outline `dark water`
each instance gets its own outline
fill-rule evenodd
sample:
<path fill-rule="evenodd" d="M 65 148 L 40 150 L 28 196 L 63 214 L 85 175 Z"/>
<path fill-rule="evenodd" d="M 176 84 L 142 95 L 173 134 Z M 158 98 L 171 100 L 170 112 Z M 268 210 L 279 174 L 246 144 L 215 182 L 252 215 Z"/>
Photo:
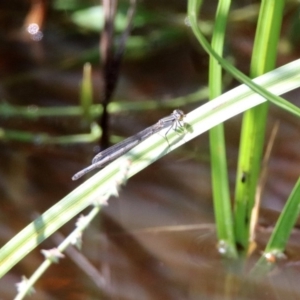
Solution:
<path fill-rule="evenodd" d="M 120 197 L 110 199 L 109 204 L 84 234 L 82 252 L 73 254 L 73 260 L 68 256 L 58 264 L 51 267 L 35 286 L 36 292 L 31 299 L 257 299 L 296 299 L 300 298 L 299 279 L 299 233 L 296 227 L 287 250 L 287 258 L 268 278 L 254 282 L 236 270 L 229 271 L 228 262 L 222 260 L 217 252 L 211 191 L 208 143 L 207 134 L 203 136 L 157 162 L 131 179 L 120 192 Z M 34 110 L 36 106 L 46 107 L 78 105 L 83 62 L 92 62 L 95 103 L 100 101 L 102 92 L 101 69 L 97 55 L 87 55 L 91 49 L 96 53 L 100 34 L 78 28 L 69 20 L 70 12 L 58 12 L 48 3 L 42 29 L 43 37 L 40 41 L 33 41 L 23 28 L 29 17 L 30 5 L 26 2 L 3 1 L 0 13 L 0 95 L 1 103 L 24 106 Z M 88 164 L 98 143 L 57 145 L 44 145 L 37 139 L 30 143 L 14 139 L 0 141 L 0 221 L 0 240 L 1 246 L 33 220 L 38 213 L 42 213 L 80 184 L 70 180 L 73 174 Z M 155 99 L 159 102 L 170 101 L 175 97 L 188 94 L 206 84 L 207 57 L 197 48 L 188 27 L 182 28 L 180 38 L 172 41 L 161 47 L 159 43 L 148 54 L 138 58 L 127 58 L 122 66 L 119 84 L 114 99 L 120 101 L 140 102 L 149 99 Z M 263 196 L 262 211 L 257 239 L 258 247 L 249 265 L 253 264 L 262 250 L 281 209 L 299 175 L 300 156 L 299 152 L 300 144 L 299 120 L 272 107 L 268 133 L 272 129 L 276 120 L 280 120 L 280 127 L 268 168 L 268 178 Z M 78 117 L 61 117 L 53 116 L 30 120 L 18 116 L 8 117 L 1 114 L 0 125 L 5 130 L 20 130 L 32 133 L 46 133 L 50 135 L 67 135 L 88 132 L 90 128 Z M 44 260 L 39 250 L 53 248 L 59 238 L 56 234 L 27 256 L 4 277 L 0 281 L 0 299 L 11 299 L 15 294 L 15 283 L 20 281 L 22 275 L 29 277 Z M 161 117 L 169 114 L 172 108 L 166 108 L 150 111 L 126 111 L 112 115 L 110 122 L 112 133 L 127 136 L 155 122 Z M 236 56 L 242 69 L 247 69 L 251 51 L 254 26 L 246 22 L 244 26 L 231 25 L 229 47 Z M 239 139 L 240 116 L 226 123 L 226 131 L 231 181 L 234 182 Z M 172 15 L 164 14 L 160 2 L 144 1 L 150 11 L 159 12 L 169 22 L 180 16 L 183 21 L 185 6 L 179 1 L 173 1 Z M 61 234 L 66 235 L 74 228 L 75 219 L 60 230 Z M 293 92 L 286 97 L 299 106 L 300 102 L 298 92 Z M 280 65 L 297 57 L 296 51 L 289 56 L 280 56 Z M 187 112 L 201 103 L 180 106 Z M 83 256 L 87 261 L 82 262 L 83 270 L 77 264 Z M 214 8 L 207 7 L 208 16 Z"/>

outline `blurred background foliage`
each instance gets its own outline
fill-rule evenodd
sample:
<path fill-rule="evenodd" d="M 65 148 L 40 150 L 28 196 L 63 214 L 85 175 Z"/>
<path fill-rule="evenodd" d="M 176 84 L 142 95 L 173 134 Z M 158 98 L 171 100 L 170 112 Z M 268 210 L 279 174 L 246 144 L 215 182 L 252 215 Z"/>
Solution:
<path fill-rule="evenodd" d="M 79 185 L 71 181 L 71 176 L 89 163 L 94 154 L 99 151 L 100 127 L 91 126 L 91 120 L 82 117 L 81 88 L 84 64 L 91 63 L 92 100 L 90 104 L 90 112 L 94 120 L 102 113 L 103 76 L 99 52 L 99 40 L 104 19 L 98 1 L 29 1 L 5 0 L 1 2 L 0 19 L 0 197 L 0 240 L 2 245 L 39 215 Z M 126 299 L 192 299 L 224 297 L 228 273 L 217 251 L 211 188 L 208 137 L 204 136 L 191 142 L 130 180 L 121 192 L 120 200 L 113 199 L 85 234 L 82 253 L 101 274 L 93 277 L 82 271 L 87 269 L 88 263 L 80 269 L 68 258 L 53 266 L 36 286 L 35 299 L 94 299 L 113 299 L 122 297 Z M 111 142 L 115 142 L 152 124 L 178 107 L 188 111 L 200 105 L 207 97 L 207 80 L 208 58 L 195 40 L 186 17 L 186 1 L 179 0 L 165 1 L 138 1 L 131 34 L 128 40 L 117 87 L 112 101 L 109 131 L 112 135 Z M 268 179 L 264 188 L 261 214 L 258 225 L 255 250 L 249 264 L 256 261 L 267 242 L 276 220 L 299 175 L 299 120 L 271 106 L 267 133 L 268 137 L 276 121 L 280 118 L 280 126 L 268 168 Z M 293 231 L 286 253 L 288 260 L 283 261 L 274 274 L 262 282 L 248 283 L 244 277 L 234 277 L 239 288 L 234 299 L 265 299 L 266 293 L 270 299 L 299 297 L 299 223 Z M 260 1 L 240 0 L 232 3 L 225 45 L 225 57 L 248 74 Z M 299 57 L 299 1 L 286 1 L 281 37 L 279 42 L 277 64 L 282 65 Z M 39 250 L 53 247 L 57 244 L 56 236 L 46 241 L 36 250 L 31 253 L 6 276 L 0 280 L 0 298 L 10 299 L 16 294 L 14 285 L 23 275 L 30 276 L 43 260 Z M 241 117 L 226 122 L 225 130 L 228 144 L 228 160 L 231 192 L 235 181 Z M 200 16 L 200 27 L 209 40 L 213 28 L 216 3 L 205 1 Z M 116 30 L 115 48 L 119 42 L 118 38 L 125 26 L 128 1 L 119 1 L 115 24 Z M 296 105 L 300 106 L 298 90 L 285 96 Z M 74 219 L 60 230 L 65 236 L 74 228 Z M 237 84 L 226 73 L 224 80 L 227 90 Z M 28 31 L 30 24 L 38 24 L 37 30 Z M 102 276 L 106 279 L 104 285 L 96 281 Z"/>

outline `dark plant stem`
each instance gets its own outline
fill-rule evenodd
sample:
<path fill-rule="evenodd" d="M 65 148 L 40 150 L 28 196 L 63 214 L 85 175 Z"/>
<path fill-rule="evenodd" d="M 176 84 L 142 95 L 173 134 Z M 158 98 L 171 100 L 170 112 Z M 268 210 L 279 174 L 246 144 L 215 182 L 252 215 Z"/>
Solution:
<path fill-rule="evenodd" d="M 104 29 L 100 41 L 100 50 L 102 59 L 103 67 L 104 92 L 102 102 L 103 108 L 103 112 L 100 118 L 99 123 L 103 131 L 100 143 L 101 148 L 107 148 L 109 145 L 109 115 L 107 109 L 108 105 L 112 98 L 117 85 L 121 64 L 123 57 L 127 40 L 129 36 L 132 25 L 132 22 L 136 6 L 136 0 L 131 0 L 129 9 L 127 15 L 127 25 L 120 38 L 116 51 L 114 51 L 114 23 L 117 5 L 117 0 L 103 0 L 105 19 Z"/>

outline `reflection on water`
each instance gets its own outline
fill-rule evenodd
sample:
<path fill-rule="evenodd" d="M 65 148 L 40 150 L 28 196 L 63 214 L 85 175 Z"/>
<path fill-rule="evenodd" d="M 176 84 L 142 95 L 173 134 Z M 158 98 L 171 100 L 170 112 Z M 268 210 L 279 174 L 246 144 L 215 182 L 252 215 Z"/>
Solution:
<path fill-rule="evenodd" d="M 208 145 L 207 134 L 154 164 L 134 177 L 122 188 L 119 198 L 110 199 L 109 204 L 84 235 L 82 251 L 75 255 L 75 261 L 84 257 L 83 270 L 68 257 L 53 265 L 36 285 L 33 299 L 221 299 L 225 297 L 236 299 L 290 299 L 299 297 L 299 233 L 296 228 L 286 253 L 288 258 L 269 277 L 259 281 L 247 278 L 239 264 L 222 260 L 218 252 L 211 196 Z M 82 72 L 82 54 L 89 47 L 98 45 L 98 35 L 81 31 L 64 22 L 64 17 L 54 11 L 44 26 L 44 38 L 38 43 L 40 56 L 36 57 L 36 44 L 25 41 L 18 32 L 27 12 L 27 7 L 21 5 L 16 12 L 11 1 L 6 1 L 6 8 L 1 15 L 15 20 L 8 22 L 5 33 L 1 33 L 0 54 L 1 77 L 0 84 L 1 101 L 19 105 L 27 105 L 30 110 L 40 106 L 60 106 L 77 105 L 79 96 L 78 86 Z M 0 223 L 0 240 L 2 245 L 30 222 L 39 213 L 43 212 L 78 185 L 70 179 L 76 171 L 86 165 L 94 155 L 94 144 L 61 146 L 43 145 L 37 142 L 33 144 L 18 142 L 1 142 L 0 153 Z M 206 69 L 207 58 L 197 53 L 197 62 L 193 45 L 186 36 L 183 40 L 140 61 L 125 61 L 116 98 L 138 101 L 152 98 L 167 99 L 194 91 L 200 84 L 205 85 L 206 71 L 198 75 L 195 69 Z M 258 247 L 247 268 L 254 264 L 265 244 L 276 219 L 299 174 L 299 136 L 298 123 L 291 117 L 272 108 L 270 129 L 274 119 L 281 118 L 281 124 L 269 166 L 269 177 L 263 197 L 264 208 L 257 237 Z M 31 132 L 46 132 L 53 135 L 73 134 L 90 130 L 76 118 L 44 118 L 36 120 L 26 120 L 17 117 L 0 119 L 1 128 Z M 0 281 L 0 299 L 11 299 L 15 294 L 14 284 L 20 280 L 21 275 L 30 276 L 43 260 L 40 250 L 54 247 L 56 238 L 50 238 L 35 251 L 31 253 Z M 164 110 L 144 114 L 128 113 L 111 117 L 112 132 L 128 136 L 149 125 L 172 111 Z M 230 167 L 230 178 L 234 183 L 239 132 L 240 118 L 227 122 L 226 129 Z M 95 100 L 100 99 L 101 88 L 98 64 L 94 65 Z M 84 273 L 90 263 L 101 276 L 101 283 L 91 279 L 91 274 Z M 74 219 L 61 230 L 65 236 L 74 228 Z M 64 68 L 73 59 L 78 62 L 71 69 Z M 290 94 L 290 99 L 300 99 L 295 92 Z M 184 110 L 192 109 L 191 105 Z"/>

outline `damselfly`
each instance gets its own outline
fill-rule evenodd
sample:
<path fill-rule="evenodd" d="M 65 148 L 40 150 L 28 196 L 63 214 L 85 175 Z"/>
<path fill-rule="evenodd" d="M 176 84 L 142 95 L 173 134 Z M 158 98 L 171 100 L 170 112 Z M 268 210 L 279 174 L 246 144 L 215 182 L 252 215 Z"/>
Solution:
<path fill-rule="evenodd" d="M 87 167 L 75 174 L 72 178 L 72 180 L 76 180 L 92 170 L 98 168 L 102 168 L 121 156 L 149 137 L 163 129 L 170 127 L 168 131 L 173 128 L 177 129 L 179 127 L 183 126 L 182 122 L 185 115 L 183 111 L 176 109 L 168 116 L 161 119 L 155 124 L 124 140 L 104 150 L 96 155 L 93 159 L 91 165 Z"/>

